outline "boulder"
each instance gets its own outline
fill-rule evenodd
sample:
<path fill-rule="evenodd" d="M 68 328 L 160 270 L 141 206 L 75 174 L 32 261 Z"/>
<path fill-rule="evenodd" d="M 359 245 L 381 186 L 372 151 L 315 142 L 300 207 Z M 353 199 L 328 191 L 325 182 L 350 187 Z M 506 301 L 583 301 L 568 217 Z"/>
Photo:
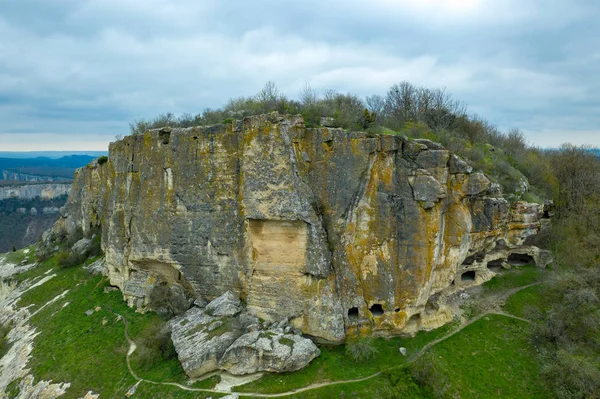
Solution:
<path fill-rule="evenodd" d="M 472 172 L 472 167 L 468 165 L 468 163 L 453 153 L 450 157 L 448 165 L 450 174 L 456 174 L 460 173 L 469 174 Z"/>
<path fill-rule="evenodd" d="M 87 266 L 85 266 L 85 268 L 90 274 L 107 276 L 108 274 L 107 268 L 106 265 L 104 258 L 101 258 Z"/>
<path fill-rule="evenodd" d="M 221 317 L 230 317 L 235 315 L 241 312 L 242 308 L 241 302 L 237 296 L 230 291 L 227 291 L 226 293 L 217 298 L 212 301 L 207 305 L 205 310 L 207 314 L 214 316 Z"/>
<path fill-rule="evenodd" d="M 469 180 L 467 184 L 467 194 L 471 196 L 477 195 L 483 193 L 487 190 L 491 183 L 489 179 L 482 173 L 474 173 L 470 175 Z"/>
<path fill-rule="evenodd" d="M 331 117 L 321 117 L 320 120 L 320 125 L 324 127 L 335 127 L 336 123 L 336 122 L 335 118 Z"/>
<path fill-rule="evenodd" d="M 220 366 L 232 374 L 238 375 L 249 374 L 262 371 L 273 372 L 289 372 L 298 370 L 306 366 L 315 358 L 320 355 L 320 351 L 311 340 L 297 335 L 286 334 L 279 330 L 257 331 L 248 333 L 241 336 L 228 348 L 220 362 Z"/>
<path fill-rule="evenodd" d="M 417 143 L 425 145 L 428 149 L 435 150 L 444 150 L 444 147 L 439 143 L 434 142 L 428 139 L 414 139 L 413 141 Z"/>
<path fill-rule="evenodd" d="M 186 374 L 191 378 L 197 377 L 212 371 L 219 369 L 219 359 L 231 344 L 239 337 L 241 333 L 232 328 L 232 320 L 227 318 L 219 318 L 208 315 L 202 309 L 194 307 L 189 310 L 182 316 L 172 319 L 170 323 L 172 340 L 179 359 Z"/>
<path fill-rule="evenodd" d="M 414 180 L 412 184 L 413 192 L 414 199 L 418 201 L 429 202 L 437 202 L 440 198 L 444 198 L 446 195 L 443 187 L 434 177 L 427 175 L 418 175 Z"/>
<path fill-rule="evenodd" d="M 447 166 L 449 159 L 449 151 L 445 150 L 428 150 L 420 153 L 417 157 L 416 162 L 419 167 L 424 169 L 437 168 L 444 168 Z"/>
<path fill-rule="evenodd" d="M 92 240 L 87 238 L 82 238 L 74 244 L 71 251 L 76 254 L 82 256 L 86 255 L 90 248 L 92 243 Z"/>

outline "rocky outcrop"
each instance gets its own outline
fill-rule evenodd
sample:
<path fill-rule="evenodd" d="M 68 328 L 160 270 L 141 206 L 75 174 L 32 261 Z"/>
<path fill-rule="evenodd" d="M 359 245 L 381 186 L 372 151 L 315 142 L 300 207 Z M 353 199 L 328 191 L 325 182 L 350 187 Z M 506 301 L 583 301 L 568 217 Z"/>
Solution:
<path fill-rule="evenodd" d="M 312 341 L 299 335 L 299 331 L 288 325 L 288 321 L 284 319 L 276 323 L 260 323 L 259 319 L 247 313 L 240 314 L 243 309 L 240 301 L 231 292 L 227 293 L 209 303 L 205 309 L 194 307 L 181 316 L 173 319 L 170 323 L 172 340 L 184 370 L 192 378 L 200 376 L 219 369 L 225 370 L 234 375 L 251 374 L 264 371 L 273 372 L 284 372 L 300 370 L 321 353 Z"/>
<path fill-rule="evenodd" d="M 285 317 L 298 330 L 319 340 L 339 342 L 353 335 L 392 335 L 436 327 L 450 320 L 453 314 L 443 306 L 443 296 L 470 284 L 478 284 L 494 276 L 487 263 L 521 253 L 534 254 L 523 247 L 525 239 L 539 229 L 542 206 L 520 202 L 510 203 L 500 196 L 498 186 L 481 173 L 473 173 L 467 162 L 435 143 L 391 135 L 376 135 L 333 128 L 306 128 L 302 118 L 270 114 L 210 127 L 153 130 L 112 143 L 107 164 L 93 164 L 78 170 L 67 205 L 61 211 L 61 218 L 45 238 L 47 242 L 80 228 L 85 232 L 102 224 L 102 242 L 111 283 L 121 288 L 128 303 L 141 308 L 152 308 L 151 294 L 156 287 L 171 287 L 173 301 L 179 295 L 182 303 L 210 301 L 229 291 L 243 300 L 248 313 L 271 323 Z"/>
<path fill-rule="evenodd" d="M 250 374 L 263 371 L 272 372 L 288 372 L 300 370 L 307 365 L 321 353 L 312 340 L 293 334 L 286 334 L 282 331 L 272 330 L 274 331 L 257 331 L 244 334 L 233 343 L 224 354 L 221 360 L 221 367 L 233 374 Z"/>
<path fill-rule="evenodd" d="M 62 177 L 43 176 L 27 174 L 8 170 L 2 170 L 2 180 L 16 181 L 29 182 L 70 182 L 70 179 Z"/>
<path fill-rule="evenodd" d="M 172 320 L 171 324 L 172 332 L 172 339 L 182 366 L 186 373 L 192 378 L 197 377 L 212 371 L 219 369 L 219 360 L 232 343 L 240 336 L 241 332 L 231 326 L 232 319 L 214 317 L 207 314 L 199 308 L 193 308 L 182 316 Z"/>
<path fill-rule="evenodd" d="M 39 184 L 25 184 L 0 186 L 0 200 L 12 198 L 27 199 L 31 199 L 39 197 L 45 199 L 50 199 L 69 194 L 72 183 L 41 183 Z"/>

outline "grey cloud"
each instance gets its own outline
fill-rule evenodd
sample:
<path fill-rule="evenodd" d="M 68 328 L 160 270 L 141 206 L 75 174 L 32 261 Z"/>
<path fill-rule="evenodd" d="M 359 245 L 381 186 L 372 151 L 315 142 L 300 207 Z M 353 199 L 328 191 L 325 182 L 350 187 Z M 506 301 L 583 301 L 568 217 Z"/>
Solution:
<path fill-rule="evenodd" d="M 455 97 L 468 103 L 469 109 L 503 128 L 521 127 L 536 144 L 544 145 L 547 136 L 554 146 L 561 133 L 572 136 L 580 130 L 581 136 L 600 145 L 600 136 L 594 139 L 600 119 L 596 111 L 600 103 L 600 79 L 597 75 L 600 58 L 600 29 L 596 27 L 600 6 L 591 1 L 547 1 L 537 0 L 490 2 L 471 0 L 473 7 L 426 6 L 435 2 L 420 2 L 377 0 L 368 3 L 350 0 L 286 2 L 279 1 L 111 0 L 0 0 L 0 115 L 3 120 L 0 135 L 55 134 L 67 141 L 79 139 L 77 134 L 83 132 L 112 140 L 115 134 L 126 133 L 130 121 L 165 111 L 194 112 L 223 105 L 228 98 L 255 93 L 268 80 L 274 80 L 285 93 L 294 97 L 306 81 L 318 89 L 331 88 L 363 95 L 385 92 L 390 85 L 404 79 L 418 85 L 445 86 Z"/>

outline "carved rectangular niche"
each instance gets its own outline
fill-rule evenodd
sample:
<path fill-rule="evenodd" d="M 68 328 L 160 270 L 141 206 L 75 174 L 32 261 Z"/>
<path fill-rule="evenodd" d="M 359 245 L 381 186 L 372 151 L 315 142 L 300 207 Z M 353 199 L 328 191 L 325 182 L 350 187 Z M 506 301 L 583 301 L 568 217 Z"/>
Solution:
<path fill-rule="evenodd" d="M 248 295 L 248 306 L 253 313 L 265 319 L 275 319 L 279 316 L 296 314 L 301 310 L 306 294 L 304 287 L 308 228 L 306 223 L 302 221 L 266 220 L 248 220 L 248 226 L 247 233 L 251 249 L 252 265 L 252 273 Z"/>
<path fill-rule="evenodd" d="M 252 249 L 252 257 L 255 269 L 265 270 L 265 271 L 277 269 L 295 269 L 299 266 L 303 268 L 305 264 L 305 258 L 307 238 L 307 226 L 305 222 L 301 221 L 261 220 L 252 220 L 248 221 L 248 227 L 250 242 Z"/>

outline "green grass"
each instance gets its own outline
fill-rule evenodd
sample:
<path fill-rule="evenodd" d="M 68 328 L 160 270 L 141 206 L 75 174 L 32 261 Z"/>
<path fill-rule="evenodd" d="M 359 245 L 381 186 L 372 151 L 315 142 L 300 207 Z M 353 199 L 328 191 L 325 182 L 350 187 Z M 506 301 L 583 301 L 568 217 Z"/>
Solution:
<path fill-rule="evenodd" d="M 529 309 L 536 308 L 541 310 L 545 310 L 545 299 L 543 295 L 543 285 L 537 285 L 535 286 L 529 287 L 515 293 L 508 298 L 504 306 L 504 310 L 509 313 L 519 317 L 526 318 L 528 317 Z"/>
<path fill-rule="evenodd" d="M 227 394 L 187 391 L 179 388 L 168 386 L 158 385 L 142 382 L 138 387 L 137 391 L 131 398 L 156 399 L 202 399 L 211 398 L 215 399 L 227 395 Z"/>
<path fill-rule="evenodd" d="M 25 260 L 27 260 L 27 263 L 35 263 L 36 259 L 35 254 L 35 245 L 32 245 L 14 252 L 8 252 L 4 254 L 0 254 L 0 257 L 4 258 L 5 262 L 15 264 L 19 264 Z M 30 250 L 26 255 L 25 250 Z"/>
<path fill-rule="evenodd" d="M 398 366 L 405 364 L 408 358 L 422 348 L 425 344 L 438 338 L 455 328 L 457 324 L 450 324 L 434 331 L 426 332 L 421 332 L 412 338 L 395 338 L 389 339 L 379 338 L 373 339 L 373 344 L 378 353 L 371 359 L 358 362 L 354 361 L 347 355 L 345 345 L 331 347 L 325 346 L 320 347 L 322 354 L 303 369 L 292 373 L 266 374 L 259 380 L 237 388 L 238 392 L 278 393 L 304 387 L 311 384 L 327 381 L 332 381 L 362 378 L 373 374 L 386 368 Z M 399 352 L 400 347 L 407 347 L 407 357 L 403 357 Z"/>
<path fill-rule="evenodd" d="M 104 293 L 104 288 L 110 284 L 103 276 L 92 276 L 80 267 L 65 269 L 54 268 L 56 260 L 52 258 L 39 267 L 26 273 L 27 278 L 37 281 L 50 269 L 56 276 L 47 282 L 26 292 L 19 303 L 20 307 L 32 305 L 32 310 L 40 310 L 31 319 L 31 323 L 40 333 L 35 339 L 31 360 L 28 364 L 37 380 L 51 380 L 57 382 L 70 382 L 71 386 L 63 397 L 68 398 L 80 397 L 90 390 L 109 398 L 122 397 L 136 381 L 130 374 L 126 365 L 127 342 L 124 336 L 124 325 L 114 313 L 120 314 L 129 321 L 129 333 L 134 341 L 162 320 L 154 313 L 141 314 L 126 305 L 119 291 Z M 185 384 L 187 379 L 177 359 L 159 362 L 138 371 L 134 357 L 132 365 L 138 374 L 145 378 L 161 381 L 175 381 Z M 170 386 L 153 386 L 153 392 L 160 393 L 164 397 L 203 397 L 199 396 L 182 396 L 182 389 Z M 41 306 L 69 288 L 65 297 L 43 308 Z M 197 384 L 204 387 L 212 387 L 216 381 L 212 379 Z M 85 315 L 86 310 L 100 308 L 89 316 Z"/>
<path fill-rule="evenodd" d="M 456 397 L 467 398 L 543 398 L 550 397 L 540 384 L 538 377 L 539 368 L 526 335 L 527 323 L 500 315 L 489 315 L 466 327 L 459 333 L 441 342 L 431 349 L 432 357 L 447 376 Z"/>
<path fill-rule="evenodd" d="M 6 337 L 8 333 L 9 333 L 11 329 L 11 325 L 4 325 L 0 324 L 0 358 L 2 357 L 8 352 L 12 345 L 7 341 Z"/>
<path fill-rule="evenodd" d="M 500 274 L 483 284 L 484 291 L 487 293 L 499 292 L 514 288 L 520 287 L 542 281 L 546 273 L 545 269 L 540 268 L 530 265 L 524 266 L 515 266 L 510 269 L 501 271 Z"/>
<path fill-rule="evenodd" d="M 128 372 L 125 360 L 128 344 L 124 337 L 124 325 L 114 313 L 122 314 L 130 323 L 129 334 L 139 347 L 145 337 L 151 337 L 164 322 L 154 313 L 141 314 L 126 306 L 119 291 L 103 292 L 109 281 L 100 276 L 92 276 L 80 267 L 64 269 L 57 268 L 55 259 L 51 258 L 37 268 L 16 277 L 20 281 L 27 279 L 38 281 L 48 272 L 57 276 L 24 294 L 18 304 L 39 311 L 30 321 L 39 331 L 29 365 L 36 379 L 72 383 L 64 398 L 78 398 L 91 389 L 105 397 L 122 397 L 136 381 Z M 451 384 L 451 392 L 463 398 L 509 397 L 513 398 L 548 397 L 537 381 L 537 366 L 525 334 L 526 323 L 498 315 L 489 315 L 428 350 Z M 426 344 L 457 328 L 455 323 L 430 332 L 422 332 L 411 338 L 373 339 L 377 353 L 373 358 L 359 362 L 349 359 L 344 346 L 321 347 L 321 355 L 305 368 L 293 373 L 267 374 L 259 380 L 236 388 L 236 392 L 279 393 L 322 382 L 364 378 L 380 371 L 400 369 L 408 365 L 407 360 Z M 383 374 L 366 381 L 325 387 L 290 396 L 294 398 L 397 398 L 398 386 L 387 375 Z M 149 363 L 139 357 L 137 350 L 132 357 L 132 367 L 142 377 L 153 381 L 174 382 L 187 385 L 187 378 L 176 357 Z M 484 292 L 492 293 L 541 281 L 545 271 L 532 267 L 521 267 L 509 270 L 484 285 Z M 173 386 L 141 383 L 135 396 L 147 398 L 218 398 L 219 394 L 185 391 Z M 528 303 L 541 303 L 539 285 L 514 293 L 507 301 L 505 310 L 522 317 Z M 406 388 L 401 397 L 429 397 L 418 386 Z M 215 377 L 190 385 L 199 388 L 213 388 L 219 377 Z M 68 289 L 66 296 L 42 309 L 43 305 Z M 403 357 L 399 352 L 399 347 L 407 347 L 408 357 Z M 85 311 L 100 308 L 88 317 Z"/>
<path fill-rule="evenodd" d="M 298 399 L 321 399 L 325 398 L 354 399 L 363 399 L 367 398 L 372 399 L 430 399 L 430 396 L 424 395 L 422 391 L 414 389 L 414 387 L 408 387 L 402 392 L 402 396 L 398 396 L 389 380 L 386 376 L 380 375 L 376 377 L 362 382 L 347 384 L 343 384 L 325 387 L 312 390 L 288 396 L 285 398 Z"/>

